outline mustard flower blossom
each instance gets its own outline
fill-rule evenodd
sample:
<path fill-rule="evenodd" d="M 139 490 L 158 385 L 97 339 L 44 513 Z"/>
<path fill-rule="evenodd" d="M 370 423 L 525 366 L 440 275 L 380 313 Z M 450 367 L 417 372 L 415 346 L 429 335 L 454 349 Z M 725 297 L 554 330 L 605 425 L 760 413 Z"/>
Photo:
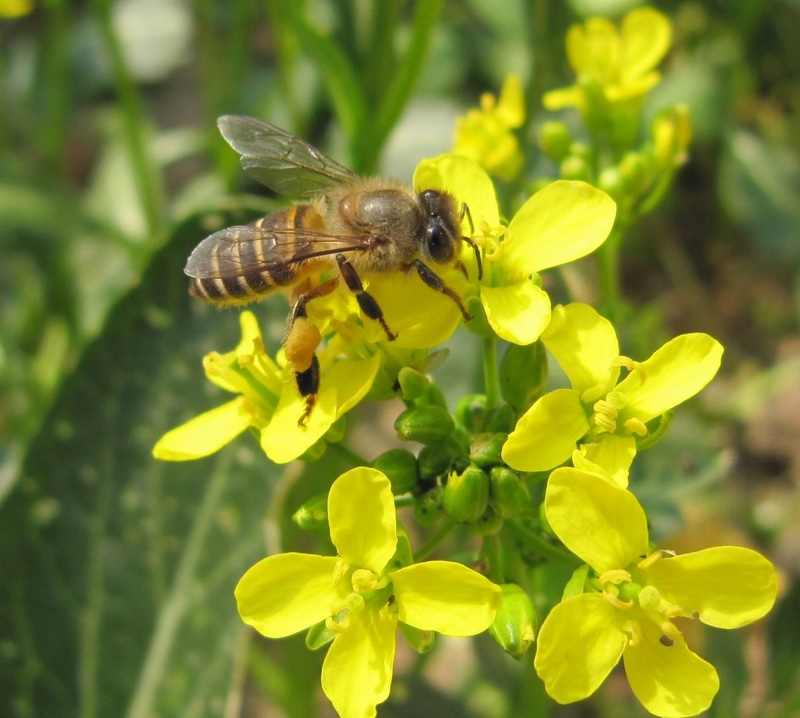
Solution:
<path fill-rule="evenodd" d="M 636 453 L 637 438 L 649 435 L 648 423 L 698 393 L 716 375 L 724 348 L 709 335 L 698 333 L 681 335 L 669 341 L 642 363 L 620 355 L 617 337 L 612 324 L 586 304 L 574 303 L 554 309 L 553 320 L 541 339 L 570 379 L 572 388 L 552 391 L 539 398 L 519 420 L 503 448 L 502 455 L 508 466 L 521 471 L 545 471 L 568 460 L 579 443 L 583 458 L 609 472 L 620 485 L 626 486 L 629 468 Z M 620 381 L 621 368 L 628 369 L 628 374 Z"/>
<path fill-rule="evenodd" d="M 585 256 L 602 244 L 611 232 L 617 207 L 607 194 L 582 181 L 555 181 L 527 200 L 507 225 L 502 225 L 493 183 L 483 169 L 469 158 L 447 154 L 423 162 L 418 166 L 414 179 L 414 186 L 448 191 L 468 206 L 470 216 L 465 218 L 461 228 L 483 249 L 484 266 L 479 288 L 480 299 L 489 324 L 499 337 L 515 344 L 526 345 L 536 341 L 549 322 L 551 313 L 550 297 L 539 285 L 538 272 Z M 471 248 L 465 247 L 461 257 L 466 264 L 475 264 Z"/>
<path fill-rule="evenodd" d="M 388 342 L 384 331 L 377 322 L 362 317 L 353 295 L 344 287 L 309 304 L 309 318 L 320 331 L 324 341 L 318 352 L 322 377 L 315 405 L 304 427 L 298 427 L 298 419 L 305 413 L 305 400 L 298 393 L 292 372 L 280 355 L 278 364 L 266 353 L 256 318 L 249 310 L 241 313 L 242 339 L 234 351 L 223 354 L 213 352 L 205 357 L 203 364 L 208 379 L 237 397 L 167 432 L 156 444 L 152 453 L 158 459 L 176 461 L 197 459 L 213 454 L 248 428 L 254 429 L 268 458 L 280 464 L 296 459 L 323 437 L 336 421 L 366 397 L 381 369 L 421 363 L 420 351 L 445 341 L 462 320 L 459 308 L 451 299 L 429 288 L 417 276 L 397 274 L 370 278 L 369 290 L 381 307 L 388 324 L 397 335 L 396 341 Z M 446 278 L 449 286 L 460 287 L 466 282 L 460 272 L 451 269 Z"/>
<path fill-rule="evenodd" d="M 241 619 L 266 637 L 277 638 L 288 636 L 323 621 L 335 636 L 322 666 L 322 688 L 342 718 L 368 718 L 376 714 L 376 705 L 388 699 L 392 678 L 398 621 L 424 631 L 433 631 L 452 636 L 471 636 L 489 628 L 502 601 L 502 590 L 474 570 L 450 561 L 434 561 L 402 566 L 396 556 L 398 545 L 397 519 L 390 482 L 379 470 L 358 467 L 340 476 L 329 489 L 328 510 L 331 539 L 339 555 L 335 557 L 290 553 L 266 557 L 248 570 L 234 590 Z"/>
<path fill-rule="evenodd" d="M 575 73 L 577 81 L 575 85 L 547 92 L 542 99 L 545 108 L 553 110 L 572 105 L 586 111 L 588 103 L 597 96 L 610 105 L 639 99 L 658 83 L 660 76 L 655 68 L 669 50 L 672 40 L 671 24 L 667 17 L 653 8 L 643 7 L 629 11 L 624 17 L 620 29 L 604 18 L 591 18 L 582 25 L 576 24 L 569 29 L 566 40 L 566 49 L 569 62 Z"/>
<path fill-rule="evenodd" d="M 777 588 L 775 569 L 769 561 L 752 549 L 730 546 L 715 547 L 677 556 L 665 551 L 649 552 L 646 515 L 633 494 L 601 476 L 573 468 L 561 468 L 550 474 L 543 507 L 551 527 L 564 545 L 592 568 L 581 593 L 567 596 L 549 613 L 540 629 L 534 665 L 550 696 L 560 703 L 571 703 L 592 695 L 621 658 L 633 693 L 650 713 L 667 718 L 694 716 L 709 707 L 720 685 L 714 667 L 691 651 L 673 620 L 679 617 L 696 618 L 707 625 L 727 629 L 738 628 L 760 619 L 773 607 Z"/>
<path fill-rule="evenodd" d="M 363 359 L 344 359 L 322 362 L 325 381 L 322 385 L 316 404 L 305 428 L 298 427 L 298 418 L 303 414 L 304 404 L 295 387 L 290 370 L 279 367 L 265 351 L 257 320 L 251 312 L 245 310 L 240 316 L 242 339 L 234 350 L 225 354 L 213 352 L 206 356 L 203 363 L 207 379 L 237 397 L 200 415 L 166 433 L 154 446 L 153 455 L 159 459 L 171 461 L 193 460 L 213 454 L 251 426 L 260 434 L 262 448 L 270 459 L 278 463 L 286 463 L 300 456 L 327 432 L 336 419 L 358 403 L 368 392 L 379 368 L 381 359 L 378 353 Z"/>
<path fill-rule="evenodd" d="M 32 0 L 0 0 L 0 17 L 13 18 L 20 17 L 30 13 L 33 9 L 33 4 Z"/>
<path fill-rule="evenodd" d="M 452 153 L 473 159 L 488 172 L 506 180 L 512 180 L 518 175 L 522 167 L 523 157 L 518 140 L 512 131 L 522 126 L 525 116 L 523 92 L 518 75 L 510 74 L 505 81 L 498 101 L 492 93 L 484 93 L 481 97 L 481 109 L 472 109 L 463 117 L 457 119 Z"/>

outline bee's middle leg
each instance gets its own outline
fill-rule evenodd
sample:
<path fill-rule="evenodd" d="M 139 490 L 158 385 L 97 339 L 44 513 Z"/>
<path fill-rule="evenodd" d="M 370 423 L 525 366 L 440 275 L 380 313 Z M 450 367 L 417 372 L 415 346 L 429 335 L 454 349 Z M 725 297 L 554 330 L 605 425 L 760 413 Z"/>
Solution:
<path fill-rule="evenodd" d="M 322 339 L 318 328 L 307 318 L 307 305 L 312 300 L 328 294 L 336 288 L 339 279 L 334 278 L 301 294 L 296 301 L 291 312 L 284 347 L 287 360 L 294 372 L 295 382 L 300 395 L 305 399 L 305 409 L 297 425 L 304 428 L 316 401 L 320 382 L 320 369 L 316 351 Z"/>
<path fill-rule="evenodd" d="M 343 254 L 337 254 L 336 258 L 340 273 L 347 287 L 354 295 L 362 312 L 369 318 L 379 322 L 390 342 L 397 338 L 397 334 L 391 331 L 384 318 L 382 310 L 374 298 L 365 290 L 360 278 L 353 266 Z"/>

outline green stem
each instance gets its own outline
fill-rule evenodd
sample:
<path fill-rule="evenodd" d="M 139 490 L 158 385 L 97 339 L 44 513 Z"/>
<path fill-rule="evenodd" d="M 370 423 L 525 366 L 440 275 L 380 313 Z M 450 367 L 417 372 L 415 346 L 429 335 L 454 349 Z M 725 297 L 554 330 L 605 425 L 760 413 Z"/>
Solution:
<path fill-rule="evenodd" d="M 37 89 L 37 115 L 40 122 L 39 131 L 40 147 L 47 163 L 61 173 L 65 172 L 66 153 L 64 149 L 66 141 L 71 99 L 70 88 L 74 87 L 69 80 L 70 66 L 68 39 L 71 33 L 68 3 L 50 3 L 46 15 L 45 39 L 42 45 L 45 49 L 42 54 Z"/>
<path fill-rule="evenodd" d="M 487 410 L 491 409 L 498 405 L 500 398 L 500 391 L 497 352 L 497 341 L 495 337 L 484 338 L 482 343 L 483 357 L 484 383 L 486 398 L 486 406 Z"/>
<path fill-rule="evenodd" d="M 456 527 L 457 523 L 448 518 L 443 523 L 439 528 L 418 550 L 414 552 L 414 559 L 418 562 L 426 559 L 443 541 Z"/>
<path fill-rule="evenodd" d="M 163 225 L 163 208 L 161 200 L 160 179 L 157 170 L 148 153 L 144 130 L 145 124 L 145 113 L 134 81 L 127 67 L 121 45 L 114 29 L 112 14 L 112 6 L 110 0 L 96 0 L 95 5 L 97 18 L 106 49 L 110 59 L 113 77 L 120 101 L 126 133 L 126 137 L 142 205 L 151 238 L 159 235 Z"/>
<path fill-rule="evenodd" d="M 613 322 L 618 317 L 621 306 L 621 298 L 619 276 L 619 251 L 621 235 L 620 229 L 615 226 L 607 240 L 599 249 L 597 253 L 599 280 L 601 296 L 601 314 Z"/>
<path fill-rule="evenodd" d="M 482 552 L 488 566 L 487 573 L 488 577 L 494 582 L 498 584 L 504 583 L 505 581 L 501 565 L 501 558 L 496 534 L 484 537 L 482 547 Z"/>
<path fill-rule="evenodd" d="M 531 548 L 544 557 L 572 567 L 577 567 L 582 563 L 576 556 L 565 550 L 553 545 L 519 521 L 513 519 L 505 522 L 505 524 L 517 538 L 525 543 L 526 547 Z"/>

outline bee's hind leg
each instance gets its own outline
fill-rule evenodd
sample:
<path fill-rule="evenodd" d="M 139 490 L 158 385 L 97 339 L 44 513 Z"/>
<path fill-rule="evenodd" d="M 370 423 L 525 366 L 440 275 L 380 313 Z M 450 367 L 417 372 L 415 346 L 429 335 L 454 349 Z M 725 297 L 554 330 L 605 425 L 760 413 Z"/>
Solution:
<path fill-rule="evenodd" d="M 305 400 L 305 409 L 298 422 L 298 426 L 304 428 L 314 406 L 320 383 L 320 369 L 316 351 L 321 341 L 320 330 L 307 318 L 307 304 L 312 300 L 328 294 L 334 290 L 338 283 L 338 278 L 334 278 L 301 294 L 293 306 L 284 345 L 285 354 L 288 362 L 294 372 L 295 382 L 299 393 Z"/>
<path fill-rule="evenodd" d="M 360 278 L 353 266 L 343 254 L 337 254 L 336 259 L 341 275 L 347 287 L 354 295 L 362 312 L 369 318 L 379 322 L 389 341 L 394 341 L 398 335 L 389 328 L 384 318 L 382 310 L 374 298 L 365 290 Z"/>

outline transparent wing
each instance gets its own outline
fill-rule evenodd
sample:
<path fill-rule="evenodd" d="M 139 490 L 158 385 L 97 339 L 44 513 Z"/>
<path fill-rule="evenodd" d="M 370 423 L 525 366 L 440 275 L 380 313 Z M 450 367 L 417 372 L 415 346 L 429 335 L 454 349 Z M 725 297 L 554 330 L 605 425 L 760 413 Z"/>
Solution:
<path fill-rule="evenodd" d="M 281 265 L 292 264 L 314 258 L 344 252 L 365 251 L 370 247 L 368 239 L 352 236 L 333 235 L 321 230 L 265 229 L 251 225 L 230 227 L 219 231 L 204 239 L 191 253 L 184 269 L 186 275 L 196 278 L 228 278 L 237 277 L 254 270 L 262 270 L 270 265 Z"/>
<path fill-rule="evenodd" d="M 332 185 L 350 181 L 356 176 L 352 171 L 325 155 L 316 148 L 295 136 L 273 125 L 250 117 L 229 115 L 218 118 L 218 127 L 223 137 L 234 150 L 240 154 L 243 168 L 255 179 L 276 192 L 292 197 L 297 197 L 322 190 Z"/>

